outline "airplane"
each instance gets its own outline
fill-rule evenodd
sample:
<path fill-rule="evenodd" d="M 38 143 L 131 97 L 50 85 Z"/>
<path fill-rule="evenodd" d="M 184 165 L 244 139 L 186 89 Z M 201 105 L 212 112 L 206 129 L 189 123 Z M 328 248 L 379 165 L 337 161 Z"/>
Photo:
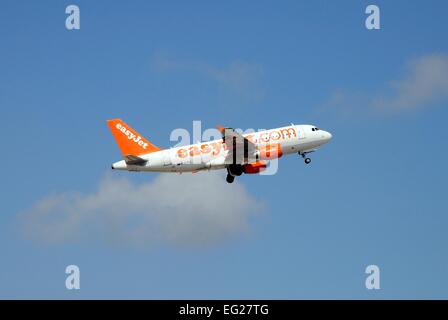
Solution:
<path fill-rule="evenodd" d="M 112 164 L 112 169 L 143 172 L 174 172 L 179 173 L 190 172 L 195 173 L 199 171 L 210 170 L 227 169 L 227 175 L 226 180 L 229 184 L 234 182 L 235 177 L 245 174 L 259 174 L 267 168 L 267 161 L 280 158 L 285 155 L 297 154 L 303 158 L 306 164 L 310 164 L 311 160 L 307 155 L 332 139 L 332 134 L 313 125 L 293 125 L 246 134 L 241 134 L 234 129 L 217 126 L 222 136 L 220 139 L 167 149 L 161 149 L 153 144 L 120 119 L 113 119 L 107 121 L 109 127 L 123 156 L 124 160 L 119 161 Z"/>

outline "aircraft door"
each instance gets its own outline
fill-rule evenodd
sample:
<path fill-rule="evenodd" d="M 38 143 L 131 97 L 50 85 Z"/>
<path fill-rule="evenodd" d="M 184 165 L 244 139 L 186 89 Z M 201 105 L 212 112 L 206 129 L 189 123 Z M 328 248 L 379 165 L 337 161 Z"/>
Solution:
<path fill-rule="evenodd" d="M 298 133 L 298 139 L 301 140 L 306 138 L 306 129 L 307 128 L 303 127 L 296 126 L 296 129 Z"/>
<path fill-rule="evenodd" d="M 172 164 L 171 157 L 171 149 L 170 152 L 164 152 L 163 159 L 163 165 L 164 167 L 169 166 Z"/>

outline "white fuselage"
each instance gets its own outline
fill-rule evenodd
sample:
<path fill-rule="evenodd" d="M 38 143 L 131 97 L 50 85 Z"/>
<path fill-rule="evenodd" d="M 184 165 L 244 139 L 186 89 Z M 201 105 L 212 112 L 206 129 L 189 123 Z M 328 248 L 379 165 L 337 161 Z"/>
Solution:
<path fill-rule="evenodd" d="M 162 172 L 194 172 L 202 170 L 207 170 L 224 169 L 226 166 L 226 157 L 229 151 L 222 138 L 216 140 L 162 150 L 144 155 L 139 157 L 148 161 L 142 165 L 128 165 L 124 160 L 116 162 L 112 165 L 112 169 L 135 171 Z M 272 144 L 280 145 L 281 149 L 283 155 L 310 151 L 328 142 L 332 137 L 330 133 L 319 129 L 311 125 L 291 125 L 291 126 L 245 134 L 242 135 L 259 147 Z"/>

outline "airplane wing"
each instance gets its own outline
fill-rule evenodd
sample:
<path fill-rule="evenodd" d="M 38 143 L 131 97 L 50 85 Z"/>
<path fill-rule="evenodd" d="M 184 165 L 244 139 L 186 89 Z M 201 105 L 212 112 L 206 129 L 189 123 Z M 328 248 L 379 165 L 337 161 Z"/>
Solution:
<path fill-rule="evenodd" d="M 226 158 L 226 163 L 231 164 L 239 164 L 251 162 L 251 160 L 255 161 L 253 158 L 257 150 L 257 148 L 255 144 L 247 139 L 241 134 L 236 131 L 232 128 L 226 128 L 221 126 L 217 126 L 217 128 L 221 133 L 223 137 L 223 141 L 226 145 L 229 152 Z"/>

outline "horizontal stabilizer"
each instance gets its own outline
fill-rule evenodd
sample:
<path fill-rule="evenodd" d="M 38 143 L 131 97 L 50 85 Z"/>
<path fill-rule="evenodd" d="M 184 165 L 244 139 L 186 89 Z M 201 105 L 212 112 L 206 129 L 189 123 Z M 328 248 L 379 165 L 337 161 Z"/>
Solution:
<path fill-rule="evenodd" d="M 148 161 L 144 159 L 137 156 L 131 155 L 126 155 L 124 157 L 126 164 L 131 165 L 142 165 L 146 163 Z"/>

